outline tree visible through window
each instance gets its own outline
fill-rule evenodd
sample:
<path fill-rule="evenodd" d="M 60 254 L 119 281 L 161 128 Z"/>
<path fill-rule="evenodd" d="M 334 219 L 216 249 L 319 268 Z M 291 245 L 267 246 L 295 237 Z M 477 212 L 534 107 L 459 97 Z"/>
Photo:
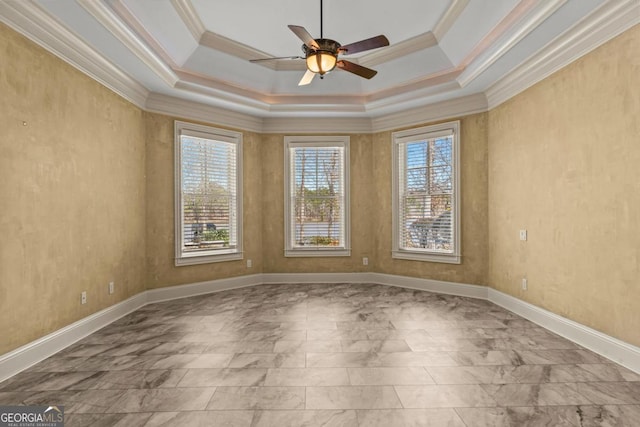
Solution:
<path fill-rule="evenodd" d="M 287 141 L 287 191 L 288 195 L 287 214 L 287 247 L 288 255 L 292 255 L 297 249 L 300 256 L 323 255 L 311 251 L 333 251 L 332 255 L 336 255 L 335 251 L 348 250 L 348 215 L 346 178 L 347 172 L 345 167 L 348 156 L 348 144 L 342 136 L 336 142 L 329 142 L 324 138 L 298 138 Z"/>
<path fill-rule="evenodd" d="M 187 136 L 181 136 L 182 154 L 183 236 L 183 251 L 192 251 L 217 248 L 226 248 L 235 246 L 235 229 L 236 224 L 234 210 L 236 202 L 235 179 L 235 144 L 204 139 Z"/>
<path fill-rule="evenodd" d="M 403 215 L 404 227 L 402 238 L 402 246 L 406 248 L 422 248 L 438 251 L 448 252 L 452 250 L 452 215 L 451 217 L 453 191 L 452 180 L 452 148 L 453 136 L 448 136 L 418 142 L 408 143 L 403 146 L 406 166 L 406 174 L 401 179 L 405 185 L 400 189 L 403 193 L 401 210 Z"/>
<path fill-rule="evenodd" d="M 394 256 L 400 258 L 419 259 L 449 262 L 459 262 L 458 198 L 457 183 L 458 167 L 456 159 L 457 151 L 458 127 L 457 122 L 432 127 L 395 133 L 394 140 Z"/>
<path fill-rule="evenodd" d="M 176 188 L 177 216 L 179 220 L 177 224 L 176 260 L 187 260 L 181 263 L 208 262 L 227 259 L 238 259 L 236 255 L 229 258 L 228 254 L 240 254 L 241 233 L 239 220 L 241 207 L 240 164 L 241 139 L 238 134 L 198 125 L 176 122 L 176 172 L 180 178 Z"/>

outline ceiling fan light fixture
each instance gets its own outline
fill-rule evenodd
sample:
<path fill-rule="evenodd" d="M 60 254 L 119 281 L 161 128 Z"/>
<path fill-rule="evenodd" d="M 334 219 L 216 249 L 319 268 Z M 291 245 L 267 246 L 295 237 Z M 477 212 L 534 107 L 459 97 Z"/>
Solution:
<path fill-rule="evenodd" d="M 317 51 L 313 52 L 309 52 L 306 58 L 306 64 L 308 69 L 313 72 L 318 74 L 323 75 L 331 71 L 336 67 L 337 61 L 337 55 L 331 52 L 327 51 Z"/>
<path fill-rule="evenodd" d="M 382 35 L 363 40 L 343 46 L 335 40 L 323 38 L 323 9 L 322 0 L 320 0 L 320 38 L 316 39 L 302 26 L 294 25 L 287 26 L 303 43 L 302 48 L 305 57 L 279 57 L 250 60 L 252 62 L 256 62 L 280 59 L 305 59 L 307 70 L 298 85 L 302 86 L 310 84 L 316 74 L 320 74 L 320 78 L 337 67 L 343 70 L 370 80 L 377 72 L 369 68 L 347 60 L 338 60 L 338 56 L 366 51 L 390 45 L 388 39 Z"/>

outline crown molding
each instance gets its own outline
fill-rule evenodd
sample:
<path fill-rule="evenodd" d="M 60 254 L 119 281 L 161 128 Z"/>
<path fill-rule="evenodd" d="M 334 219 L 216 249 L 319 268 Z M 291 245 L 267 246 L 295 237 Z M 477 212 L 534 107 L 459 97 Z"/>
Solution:
<path fill-rule="evenodd" d="M 199 75 L 173 66 L 172 70 L 180 81 L 172 85 L 197 93 L 201 87 L 201 93 L 229 100 L 233 99 L 245 107 L 258 108 L 262 111 L 281 111 L 299 112 L 301 107 L 310 105 L 309 113 L 327 111 L 327 108 L 336 108 L 335 113 L 354 111 L 353 105 L 361 105 L 363 110 L 375 110 L 392 103 L 402 103 L 415 99 L 416 93 L 422 91 L 430 95 L 437 86 L 435 93 L 440 93 L 444 90 L 457 90 L 463 85 L 443 85 L 457 79 L 466 69 L 462 66 L 458 66 L 374 92 L 356 96 L 308 96 L 267 94 L 239 86 L 204 75 Z M 438 45 L 436 38 L 431 31 L 388 47 L 353 59 L 357 63 L 367 66 L 373 66 Z M 272 58 L 269 54 L 209 31 L 205 30 L 200 36 L 199 44 L 244 60 Z M 524 0 L 490 35 L 489 40 L 471 53 L 472 57 L 482 54 L 492 41 L 500 36 L 510 25 L 524 14 L 535 4 L 534 0 Z M 176 0 L 174 6 L 181 10 L 186 25 L 194 32 L 204 29 L 190 0 Z M 304 70 L 306 67 L 303 61 L 275 60 L 257 64 L 273 70 Z M 440 21 L 456 19 L 468 3 L 463 1 L 454 0 Z M 135 26 L 130 16 L 120 16 L 131 26 Z M 483 72 L 484 68 L 477 71 L 473 78 Z M 262 102 L 274 107 L 259 106 Z M 88 4 L 91 0 L 78 0 Z M 568 0 L 555 0 L 555 2 L 564 2 Z M 231 97 L 222 92 L 230 92 Z M 291 106 L 282 107 L 283 103 Z M 342 107 L 346 103 L 350 107 Z"/>
<path fill-rule="evenodd" d="M 152 93 L 148 96 L 144 110 L 151 112 L 158 113 L 175 117 L 200 121 L 224 127 L 230 127 L 253 132 L 262 132 L 263 124 L 263 119 L 252 115 L 235 112 L 230 110 L 160 94 L 156 93 Z"/>
<path fill-rule="evenodd" d="M 214 97 L 219 101 L 227 101 L 250 108 L 256 109 L 256 112 L 268 112 L 270 106 L 266 94 L 249 89 L 234 85 L 222 80 L 184 70 L 175 70 L 180 79 L 175 87 L 196 94 Z"/>
<path fill-rule="evenodd" d="M 29 1 L 12 2 L 0 1 L 0 20 L 35 43 L 108 88 L 140 108 L 144 107 L 149 91 L 142 85 L 118 68 L 74 34 L 34 3 Z"/>
<path fill-rule="evenodd" d="M 379 65 L 399 58 L 410 54 L 436 46 L 438 43 L 436 38 L 431 31 L 419 35 L 378 50 L 363 55 L 357 58 L 357 63 L 364 66 L 371 67 Z"/>
<path fill-rule="evenodd" d="M 139 43 L 147 43 L 151 50 L 155 53 L 174 71 L 178 67 L 177 62 L 150 33 L 141 21 L 135 16 L 124 2 L 124 0 L 109 0 L 109 4 L 113 11 L 118 15 L 119 19 L 125 22 L 142 39 Z"/>
<path fill-rule="evenodd" d="M 463 88 L 479 76 L 548 18 L 569 0 L 550 0 L 540 3 L 530 0 L 522 2 L 504 19 L 500 22 L 496 28 L 487 35 L 474 51 L 469 55 L 468 60 L 463 60 L 465 69 L 458 79 Z M 509 31 L 516 23 L 520 23 L 514 32 L 509 35 Z"/>
<path fill-rule="evenodd" d="M 262 51 L 220 35 L 207 30 L 202 35 L 200 41 L 200 45 L 225 53 L 244 60 L 259 59 L 267 59 L 272 58 L 272 56 Z M 275 70 L 277 61 L 270 61 L 255 63 L 258 65 Z"/>
<path fill-rule="evenodd" d="M 419 91 L 427 90 L 429 94 L 438 93 L 445 91 L 460 89 L 460 85 L 456 80 L 462 71 L 456 68 L 448 69 L 429 75 L 374 92 L 366 95 L 364 102 L 369 107 L 375 108 L 374 104 L 382 105 L 392 103 L 397 103 L 409 99 L 413 99 Z M 403 98 L 399 98 L 399 95 L 407 94 Z M 420 92 L 421 96 L 424 93 Z"/>
<path fill-rule="evenodd" d="M 208 96 L 216 106 L 238 110 L 240 108 L 244 109 L 244 113 L 262 116 L 272 113 L 291 116 L 308 116 L 320 113 L 333 116 L 346 113 L 365 113 L 364 96 L 338 95 L 315 96 L 311 95 L 304 96 L 288 95 L 270 95 L 235 86 L 223 81 L 206 77 L 183 71 L 179 71 L 180 81 L 176 84 L 175 88 L 191 93 L 197 96 Z"/>
<path fill-rule="evenodd" d="M 443 40 L 443 38 L 468 5 L 469 0 L 452 0 L 448 8 L 435 26 L 434 25 L 433 33 L 437 41 Z"/>
<path fill-rule="evenodd" d="M 460 89 L 459 84 L 455 80 L 435 86 L 427 87 L 421 89 L 417 88 L 413 91 L 407 93 L 396 97 L 391 96 L 377 100 L 371 101 L 365 105 L 367 113 L 373 117 L 377 117 L 395 113 L 399 113 L 403 111 L 410 111 L 414 108 L 421 107 L 430 104 L 424 100 L 435 97 L 440 96 L 438 99 L 442 100 L 446 93 Z M 430 102 L 439 102 L 435 100 Z"/>
<path fill-rule="evenodd" d="M 292 116 L 307 116 L 317 113 L 341 114 L 348 113 L 364 113 L 377 111 L 381 114 L 391 109 L 396 110 L 403 109 L 402 104 L 415 103 L 417 99 L 456 90 L 461 87 L 455 78 L 463 71 L 456 69 L 448 69 L 425 77 L 400 84 L 390 88 L 362 95 L 307 95 L 269 94 L 238 86 L 222 80 L 184 70 L 176 69 L 175 71 L 180 80 L 176 83 L 175 88 L 185 90 L 197 95 L 204 95 L 212 97 L 221 104 L 228 103 L 235 103 L 228 108 L 236 108 L 240 106 L 247 108 L 246 112 L 262 115 L 271 113 L 288 114 Z"/>
<path fill-rule="evenodd" d="M 125 25 L 102 0 L 76 0 L 81 7 L 90 14 L 127 48 L 169 86 L 172 87 L 177 83 L 178 78 L 171 67 L 153 50 Z"/>
<path fill-rule="evenodd" d="M 370 118 L 365 117 L 343 118 L 339 117 L 307 118 L 290 118 L 286 117 L 280 118 L 273 118 L 269 117 L 264 119 L 262 133 L 270 133 L 268 134 L 281 133 L 315 134 L 322 133 L 351 133 L 366 134 L 372 132 L 372 123 Z"/>
<path fill-rule="evenodd" d="M 179 68 L 166 59 L 169 55 L 152 42 L 151 38 L 130 13 L 126 13 L 120 1 L 114 0 L 115 10 L 110 9 L 102 0 L 78 0 L 79 4 L 130 50 L 170 87 L 186 91 L 196 95 L 213 97 L 215 106 L 240 110 L 250 114 L 287 113 L 295 116 L 315 114 L 326 115 L 361 113 L 370 110 L 398 109 L 399 104 L 415 100 L 417 95 L 426 96 L 460 88 L 459 84 L 444 84 L 454 82 L 462 70 L 457 68 L 449 69 L 367 94 L 352 95 L 308 96 L 263 93 L 225 81 Z M 212 32 L 205 30 L 200 37 L 200 45 L 246 60 L 271 57 L 266 53 Z M 387 61 L 437 44 L 435 37 L 430 31 L 389 48 L 355 59 L 359 63 L 369 57 L 374 61 Z M 185 23 L 194 32 L 204 28 L 190 0 L 176 0 L 172 5 L 183 11 Z M 268 68 L 292 70 L 307 68 L 303 61 L 290 61 L 283 60 L 258 63 Z M 139 35 L 129 28 L 138 28 Z"/>
<path fill-rule="evenodd" d="M 436 121 L 469 115 L 484 112 L 488 110 L 487 99 L 483 93 L 476 94 L 426 105 L 395 113 L 382 116 L 372 119 L 372 132 L 379 132 L 398 129 Z"/>
<path fill-rule="evenodd" d="M 545 46 L 542 50 L 509 73 L 485 92 L 423 106 L 431 96 L 440 96 L 460 86 L 454 75 L 449 75 L 450 80 L 434 75 L 425 81 L 410 82 L 395 88 L 365 95 L 347 96 L 323 96 L 267 95 L 237 87 L 232 92 L 225 83 L 195 76 L 183 76 L 179 70 L 172 71 L 178 79 L 173 87 L 184 92 L 191 100 L 180 99 L 155 93 L 150 95 L 150 91 L 110 62 L 32 1 L 0 1 L 0 20 L 34 42 L 142 109 L 257 132 L 275 133 L 288 132 L 313 132 L 333 126 L 337 132 L 364 133 L 395 129 L 485 111 L 498 105 L 640 22 L 640 2 L 636 0 L 618 0 L 607 2 L 587 17 Z M 115 15 L 102 1 L 78 0 L 109 22 Z M 189 5 L 189 0 L 174 0 L 174 5 Z M 540 20 L 545 14 L 544 9 L 534 14 Z M 554 0 L 548 6 L 558 5 L 562 0 Z M 120 34 L 129 38 L 131 32 Z M 508 42 L 515 43 L 517 35 Z"/>
<path fill-rule="evenodd" d="M 192 35 L 195 41 L 199 42 L 206 29 L 193 5 L 190 0 L 171 0 L 172 5 L 183 22 Z"/>
<path fill-rule="evenodd" d="M 147 111 L 185 119 L 206 122 L 211 124 L 264 134 L 283 133 L 317 133 L 322 132 L 367 134 L 419 125 L 429 122 L 454 118 L 487 111 L 486 97 L 482 93 L 413 108 L 396 113 L 372 118 L 360 116 L 356 117 L 260 117 L 231 111 L 226 109 L 156 93 L 150 93 L 144 110 Z"/>
<path fill-rule="evenodd" d="M 513 97 L 625 31 L 640 23 L 640 0 L 616 0 L 604 4 L 599 8 L 576 25 L 548 44 L 539 52 L 521 64 L 492 86 L 486 91 L 489 110 L 494 108 Z"/>
<path fill-rule="evenodd" d="M 269 111 L 271 117 L 292 118 L 297 117 L 312 118 L 331 117 L 358 116 L 362 116 L 366 115 L 366 109 L 362 104 L 349 102 L 349 96 L 328 98 L 321 103 L 313 103 L 313 102 L 297 104 L 275 104 L 270 106 Z M 340 101 L 344 98 L 344 102 Z"/>

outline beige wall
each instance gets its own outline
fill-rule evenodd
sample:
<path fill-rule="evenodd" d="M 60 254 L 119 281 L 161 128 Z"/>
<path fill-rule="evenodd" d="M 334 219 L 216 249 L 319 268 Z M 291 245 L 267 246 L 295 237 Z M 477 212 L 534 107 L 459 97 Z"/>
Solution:
<path fill-rule="evenodd" d="M 243 240 L 244 260 L 176 267 L 174 261 L 175 256 L 174 223 L 174 124 L 176 118 L 145 112 L 146 135 L 147 213 L 147 288 L 154 288 L 193 283 L 262 272 L 262 224 L 261 213 L 262 203 L 261 172 L 262 168 L 260 135 L 243 131 Z M 246 268 L 246 259 L 252 259 L 253 268 Z"/>
<path fill-rule="evenodd" d="M 263 236 L 264 272 L 269 273 L 352 272 L 369 271 L 373 265 L 362 266 L 362 256 L 371 256 L 372 238 L 375 231 L 371 213 L 374 208 L 372 193 L 376 191 L 371 185 L 373 172 L 371 166 L 372 152 L 371 148 L 372 144 L 371 135 L 350 135 L 350 171 L 351 257 L 301 258 L 288 258 L 284 256 L 284 135 L 272 134 L 262 136 L 262 191 L 264 195 L 262 212 Z"/>
<path fill-rule="evenodd" d="M 636 26 L 489 113 L 489 190 L 490 258 L 489 281 L 495 288 L 633 344 L 640 345 L 640 106 L 640 26 Z M 529 241 L 519 242 L 518 229 L 528 229 Z M 528 277 L 529 291 L 519 290 L 522 276 Z"/>
<path fill-rule="evenodd" d="M 0 331 L 0 355 L 144 290 L 145 284 L 145 229 L 144 130 L 141 111 L 101 85 L 6 27 L 0 23 L 0 115 L 2 122 L 0 129 Z M 108 295 L 108 283 L 115 280 L 116 294 Z M 80 292 L 87 290 L 87 305 L 80 305 Z"/>
<path fill-rule="evenodd" d="M 261 272 L 270 273 L 356 272 L 373 271 L 465 283 L 486 284 L 487 250 L 487 141 L 486 114 L 479 114 L 462 119 L 461 133 L 463 137 L 461 152 L 462 163 L 461 178 L 463 213 L 463 264 L 456 265 L 391 259 L 391 166 L 391 132 L 372 134 L 350 134 L 350 171 L 351 257 L 284 257 L 284 134 L 257 135 L 244 132 L 245 148 L 244 198 L 245 206 L 244 239 L 247 256 L 254 258 L 254 269 L 247 269 L 243 261 L 185 267 L 173 267 L 173 118 L 147 113 L 147 245 L 148 283 L 150 287 L 160 287 Z M 361 259 L 369 256 L 369 266 L 363 266 Z"/>
<path fill-rule="evenodd" d="M 391 132 L 378 133 L 373 135 L 373 190 L 375 201 L 375 208 L 371 211 L 375 215 L 374 228 L 375 267 L 378 272 L 470 284 L 484 285 L 487 281 L 486 275 L 488 259 L 487 180 L 487 114 L 483 113 L 461 118 L 461 139 L 460 149 L 461 167 L 461 209 L 462 263 L 458 265 L 395 259 L 391 258 L 392 240 L 392 153 Z"/>
<path fill-rule="evenodd" d="M 351 258 L 284 258 L 283 136 L 244 132 L 244 260 L 195 266 L 174 267 L 173 117 L 143 112 L 89 78 L 0 24 L 0 114 L 4 121 L 0 133 L 0 239 L 0 355 L 144 290 L 256 273 L 369 271 L 491 286 L 637 345 L 640 326 L 639 246 L 640 224 L 640 190 L 637 167 L 640 163 L 639 27 L 635 28 L 492 111 L 462 118 L 462 265 L 452 265 L 391 259 L 391 132 L 351 136 Z M 518 242 L 519 228 L 529 229 L 529 242 Z M 520 292 L 520 278 L 528 276 L 530 291 Z M 88 305 L 79 305 L 80 291 L 88 290 Z M 116 281 L 116 295 L 107 295 L 107 282 Z M 362 266 L 361 257 L 370 257 L 370 266 Z M 245 267 L 247 258 L 253 259 L 253 269 Z"/>

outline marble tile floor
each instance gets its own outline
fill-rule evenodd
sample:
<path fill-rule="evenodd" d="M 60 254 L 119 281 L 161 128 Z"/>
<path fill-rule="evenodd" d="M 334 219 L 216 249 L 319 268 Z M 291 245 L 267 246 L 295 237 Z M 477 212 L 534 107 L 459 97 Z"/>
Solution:
<path fill-rule="evenodd" d="M 0 384 L 0 405 L 64 404 L 67 426 L 344 426 L 461 426 L 640 426 L 640 376 L 486 301 L 369 284 L 269 285 L 227 291 L 145 306 L 18 375 Z"/>

